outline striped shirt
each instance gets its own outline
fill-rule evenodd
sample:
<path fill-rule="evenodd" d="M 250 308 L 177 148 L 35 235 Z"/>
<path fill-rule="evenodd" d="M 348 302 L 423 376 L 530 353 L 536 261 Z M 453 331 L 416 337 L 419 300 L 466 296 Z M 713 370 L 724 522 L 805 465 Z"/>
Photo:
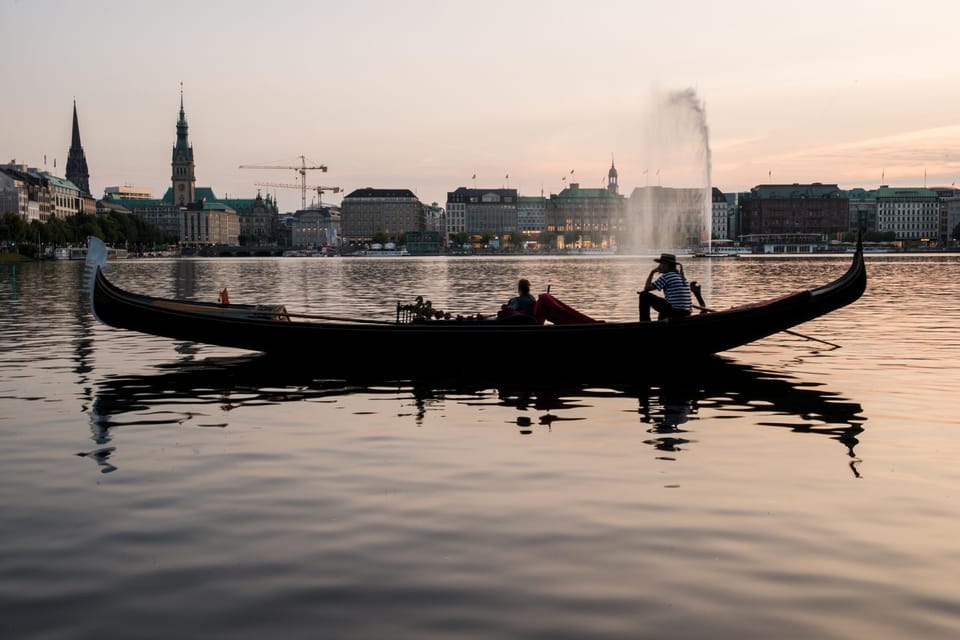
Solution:
<path fill-rule="evenodd" d="M 690 311 L 692 307 L 691 293 L 685 278 L 675 271 L 669 271 L 664 273 L 653 282 L 653 286 L 664 293 L 665 300 L 676 310 Z"/>

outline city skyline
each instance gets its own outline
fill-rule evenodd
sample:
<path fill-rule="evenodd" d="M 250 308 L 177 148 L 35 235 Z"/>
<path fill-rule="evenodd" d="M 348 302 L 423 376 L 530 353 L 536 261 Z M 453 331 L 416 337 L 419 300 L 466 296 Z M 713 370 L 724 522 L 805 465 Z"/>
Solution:
<path fill-rule="evenodd" d="M 4 2 L 0 3 L 0 38 L 21 56 L 3 56 L 0 66 L 15 83 L 15 99 L 0 102 L 2 162 L 14 160 L 64 175 L 75 99 L 93 196 L 101 197 L 104 187 L 127 184 L 151 189 L 159 198 L 170 184 L 170 151 L 175 141 L 181 82 L 199 186 L 211 186 L 219 197 L 254 197 L 258 182 L 297 183 L 294 171 L 239 169 L 244 164 L 268 165 L 324 164 L 329 172 L 309 171 L 307 183 L 342 188 L 340 195 L 324 192 L 324 202 L 335 202 L 357 188 L 410 188 L 422 201 L 444 203 L 446 193 L 459 187 L 516 188 L 523 195 L 556 194 L 574 180 L 585 187 L 602 187 L 613 156 L 624 195 L 645 184 L 686 187 L 690 180 L 663 149 L 689 133 L 670 130 L 657 106 L 665 95 L 684 92 L 703 107 L 709 137 L 712 185 L 728 193 L 765 183 L 822 182 L 851 187 L 951 185 L 960 177 L 960 121 L 952 106 L 960 93 L 951 75 L 952 33 L 960 8 L 947 2 L 914 2 L 908 16 L 894 3 L 740 3 L 726 7 L 705 3 L 671 6 L 642 2 L 491 2 L 476 6 L 458 3 L 360 1 L 349 6 L 287 3 L 96 3 Z M 299 190 L 270 188 L 284 211 L 299 208 Z"/>

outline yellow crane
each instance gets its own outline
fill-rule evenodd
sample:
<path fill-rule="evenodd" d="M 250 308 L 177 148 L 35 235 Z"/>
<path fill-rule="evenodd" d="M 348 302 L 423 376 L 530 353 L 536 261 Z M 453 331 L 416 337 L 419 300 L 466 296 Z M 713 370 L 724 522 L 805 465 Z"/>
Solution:
<path fill-rule="evenodd" d="M 305 189 L 315 190 L 318 195 L 318 206 L 322 206 L 322 191 L 329 191 L 332 193 L 339 193 L 342 189 L 339 187 L 334 187 L 311 185 L 264 182 L 255 182 L 255 186 L 288 188 Z M 301 209 L 306 209 L 305 200 L 305 190 L 304 192 L 303 201 Z"/>
<path fill-rule="evenodd" d="M 307 189 L 306 178 L 306 172 L 310 170 L 319 170 L 323 172 L 327 172 L 327 166 L 322 164 L 313 166 L 308 166 L 306 157 L 300 154 L 299 158 L 302 163 L 298 166 L 258 165 L 240 165 L 240 169 L 278 169 L 293 170 L 299 174 L 300 178 L 300 184 L 291 186 L 301 189 L 301 209 L 306 208 L 306 193 Z"/>

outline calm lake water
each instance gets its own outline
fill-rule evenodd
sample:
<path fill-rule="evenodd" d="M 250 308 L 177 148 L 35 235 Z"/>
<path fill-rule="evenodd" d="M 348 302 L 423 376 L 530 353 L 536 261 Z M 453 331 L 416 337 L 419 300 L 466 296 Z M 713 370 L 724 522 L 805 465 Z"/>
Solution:
<path fill-rule="evenodd" d="M 869 289 L 857 303 L 796 330 L 839 346 L 784 333 L 744 347 L 670 380 L 656 378 L 657 364 L 622 353 L 569 353 L 572 371 L 582 359 L 604 359 L 629 373 L 604 382 L 538 383 L 537 353 L 387 353 L 382 361 L 429 358 L 437 362 L 435 380 L 380 381 L 374 361 L 365 380 L 338 380 L 336 363 L 350 356 L 350 344 L 332 344 L 324 360 L 276 368 L 242 352 L 122 332 L 98 324 L 80 291 L 81 263 L 0 265 L 0 635 L 4 638 L 551 638 L 923 639 L 960 637 L 960 256 L 868 256 Z M 233 302 L 285 303 L 292 312 L 392 318 L 394 305 L 421 295 L 451 313 L 492 313 L 513 292 L 519 276 L 598 319 L 636 319 L 637 293 L 653 263 L 649 257 L 133 260 L 110 263 L 109 277 L 125 288 L 156 295 L 212 300 L 227 286 Z M 817 258 L 687 259 L 687 278 L 699 280 L 711 308 L 753 301 L 832 280 L 848 267 L 848 255 Z M 495 358 L 519 372 L 509 382 L 471 379 L 471 362 Z"/>

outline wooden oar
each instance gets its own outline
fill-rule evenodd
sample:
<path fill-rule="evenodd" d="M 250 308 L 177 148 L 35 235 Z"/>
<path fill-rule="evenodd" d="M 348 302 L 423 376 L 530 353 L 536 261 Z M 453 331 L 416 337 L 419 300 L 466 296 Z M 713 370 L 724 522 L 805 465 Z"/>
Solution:
<path fill-rule="evenodd" d="M 706 306 L 701 293 L 701 286 L 695 281 L 691 281 L 689 286 L 692 292 L 698 301 L 699 305 L 691 305 L 695 308 L 699 309 L 701 313 L 716 312 L 716 310 Z M 809 340 L 819 342 L 830 346 L 834 348 L 840 348 L 840 345 L 810 336 L 785 328 L 782 332 Z"/>

